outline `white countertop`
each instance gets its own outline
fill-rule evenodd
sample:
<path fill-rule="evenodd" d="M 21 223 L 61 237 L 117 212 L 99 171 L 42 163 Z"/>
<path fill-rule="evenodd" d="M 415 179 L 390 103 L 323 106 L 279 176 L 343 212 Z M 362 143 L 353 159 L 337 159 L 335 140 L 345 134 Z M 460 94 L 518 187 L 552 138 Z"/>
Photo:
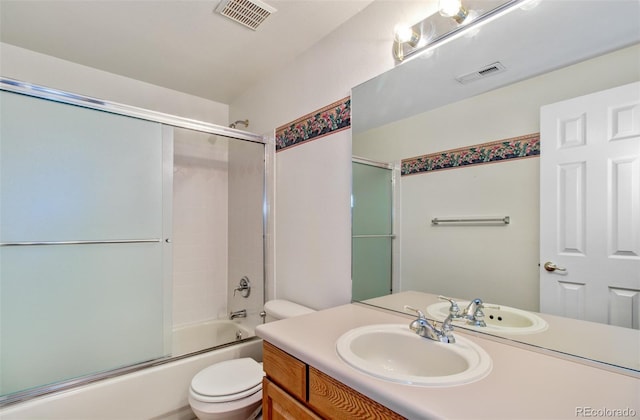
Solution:
<path fill-rule="evenodd" d="M 534 334 L 514 335 L 506 333 L 488 332 L 488 333 L 526 344 L 604 363 L 613 366 L 617 366 L 640 371 L 640 330 L 633 329 L 540 313 L 534 313 L 547 322 L 549 326 L 547 330 Z M 432 318 L 426 309 L 431 304 L 442 302 L 437 295 L 423 292 L 411 291 L 406 291 L 377 298 L 369 299 L 363 303 L 400 312 L 408 313 L 404 309 L 404 305 L 409 305 L 423 310 L 428 318 Z"/>
<path fill-rule="evenodd" d="M 348 330 L 365 325 L 389 323 L 409 323 L 412 318 L 357 304 L 349 304 L 297 317 L 265 324 L 256 327 L 256 334 L 295 357 L 335 378 L 354 389 L 410 419 L 436 418 L 471 419 L 543 419 L 580 418 L 578 410 L 622 409 L 635 410 L 635 417 L 640 416 L 640 379 L 616 373 L 466 334 L 464 336 L 481 346 L 492 357 L 493 369 L 486 378 L 470 384 L 441 388 L 412 386 L 385 381 L 355 370 L 340 359 L 335 349 L 335 341 Z M 458 329 L 453 335 L 463 333 Z"/>

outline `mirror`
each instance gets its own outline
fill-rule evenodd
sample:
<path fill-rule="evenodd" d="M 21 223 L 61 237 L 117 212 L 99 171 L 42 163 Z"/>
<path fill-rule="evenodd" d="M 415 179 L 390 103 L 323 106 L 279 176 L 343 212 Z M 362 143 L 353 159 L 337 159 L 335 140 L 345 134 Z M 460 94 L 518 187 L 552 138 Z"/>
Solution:
<path fill-rule="evenodd" d="M 515 10 L 485 25 L 476 33 L 462 36 L 354 88 L 352 93 L 353 119 L 353 155 L 381 162 L 394 162 L 454 149 L 468 151 L 472 146 L 539 133 L 541 106 L 635 82 L 640 79 L 640 27 L 637 21 L 640 5 L 633 1 L 606 2 L 602 1 L 540 2 L 532 8 Z M 494 163 L 401 176 L 400 282 L 399 295 L 413 291 L 424 293 L 417 302 L 406 302 L 424 310 L 430 299 L 442 295 L 469 300 L 479 297 L 486 302 L 510 306 L 535 313 L 540 312 L 539 271 L 540 163 L 536 153 L 529 158 L 507 159 Z M 638 371 L 640 367 L 637 346 L 630 358 L 617 348 L 598 353 L 589 353 L 580 339 L 595 328 L 621 332 L 626 343 L 639 345 L 640 331 L 580 321 L 559 332 L 560 317 L 552 317 L 548 331 L 534 335 L 506 336 L 517 341 Z M 433 226 L 430 220 L 456 216 L 510 216 L 510 225 Z M 498 62 L 506 69 L 468 83 L 457 82 L 456 77 L 469 74 Z M 401 311 L 403 306 L 382 297 L 367 302 Z"/>

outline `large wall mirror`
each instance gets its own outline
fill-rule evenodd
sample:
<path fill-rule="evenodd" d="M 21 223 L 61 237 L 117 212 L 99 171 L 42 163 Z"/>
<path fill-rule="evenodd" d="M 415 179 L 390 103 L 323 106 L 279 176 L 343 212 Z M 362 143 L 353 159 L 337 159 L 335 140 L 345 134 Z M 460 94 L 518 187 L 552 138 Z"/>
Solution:
<path fill-rule="evenodd" d="M 402 164 L 399 245 L 400 282 L 394 294 L 419 301 L 402 302 L 381 298 L 367 302 L 401 311 L 403 303 L 426 307 L 431 301 L 409 294 L 414 291 L 436 296 L 441 295 L 470 300 L 476 298 L 538 314 L 550 323 L 545 333 L 507 337 L 518 341 L 627 369 L 636 375 L 640 370 L 640 224 L 640 136 L 637 131 L 627 136 L 632 145 L 625 155 L 629 160 L 627 186 L 617 192 L 619 199 L 625 200 L 632 225 L 626 231 L 630 251 L 620 257 L 635 270 L 620 291 L 610 289 L 600 301 L 580 301 L 580 282 L 564 282 L 577 291 L 575 308 L 565 306 L 560 312 L 546 311 L 544 281 L 558 281 L 564 271 L 546 272 L 540 234 L 560 235 L 539 221 L 546 198 L 541 196 L 548 170 L 540 164 L 545 154 L 545 139 L 541 132 L 541 107 L 625 85 L 632 96 L 626 103 L 628 126 L 640 131 L 640 84 L 640 50 L 640 4 L 636 1 L 577 0 L 571 1 L 542 0 L 517 9 L 469 33 L 403 63 L 393 69 L 353 89 L 353 155 L 377 161 Z M 483 164 L 461 164 L 441 161 L 461 159 L 468 153 L 500 153 L 504 143 L 533 150 L 506 153 Z M 433 218 L 509 218 L 509 223 L 433 224 Z M 501 70 L 462 84 L 455 78 L 476 72 L 496 63 Z M 596 308 L 605 315 L 592 318 L 586 313 Z M 597 181 L 590 174 L 584 188 Z M 595 211 L 589 203 L 583 213 L 589 214 Z M 620 317 L 616 310 L 623 310 L 627 315 Z"/>

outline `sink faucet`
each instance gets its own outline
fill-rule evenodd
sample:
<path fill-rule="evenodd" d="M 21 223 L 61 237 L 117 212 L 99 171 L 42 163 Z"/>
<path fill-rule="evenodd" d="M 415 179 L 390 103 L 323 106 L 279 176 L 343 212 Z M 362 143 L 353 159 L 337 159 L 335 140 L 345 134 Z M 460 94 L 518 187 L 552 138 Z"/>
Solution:
<path fill-rule="evenodd" d="M 428 321 L 423 312 L 417 309 L 407 305 L 404 305 L 405 310 L 410 310 L 418 314 L 418 318 L 412 322 L 409 327 L 410 329 L 420 336 L 436 341 L 439 341 L 445 343 L 455 343 L 455 338 L 452 333 L 453 329 L 452 322 L 452 317 L 448 316 L 442 324 L 441 329 L 439 329 Z"/>
<path fill-rule="evenodd" d="M 247 316 L 246 308 L 241 310 L 235 311 L 231 311 L 229 319 L 232 320 L 236 318 L 246 318 Z"/>
<path fill-rule="evenodd" d="M 461 311 L 457 303 L 453 299 L 443 296 L 439 296 L 439 299 L 449 301 L 451 305 L 449 311 L 449 318 L 456 319 L 462 319 L 466 320 L 468 325 L 472 325 L 480 327 L 486 327 L 486 324 L 484 320 L 483 303 L 481 299 L 477 298 L 471 301 L 463 311 Z"/>

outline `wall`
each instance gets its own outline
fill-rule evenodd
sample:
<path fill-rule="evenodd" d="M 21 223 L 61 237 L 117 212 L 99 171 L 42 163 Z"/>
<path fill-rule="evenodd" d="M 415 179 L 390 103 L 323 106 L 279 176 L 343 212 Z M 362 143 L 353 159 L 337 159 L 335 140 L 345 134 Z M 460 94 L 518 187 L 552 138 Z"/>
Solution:
<path fill-rule="evenodd" d="M 264 218 L 263 208 L 264 186 L 265 147 L 270 147 L 262 144 L 238 141 L 230 141 L 229 146 L 229 167 L 228 256 L 228 268 L 227 291 L 228 312 L 246 309 L 248 318 L 242 322 L 248 321 L 252 325 L 256 325 L 262 321 L 258 314 L 263 310 L 264 288 L 264 257 L 263 236 L 265 232 L 263 224 Z M 249 296 L 243 297 L 241 292 L 234 293 L 234 288 L 238 287 L 241 279 L 245 276 L 249 277 L 251 289 Z"/>
<path fill-rule="evenodd" d="M 532 310 L 538 310 L 539 199 L 539 159 L 532 158 L 402 176 L 402 288 L 468 298 L 480 297 L 484 299 Z M 634 46 L 496 90 L 360 134 L 354 138 L 354 154 L 377 160 L 391 161 L 539 132 L 539 108 L 543 105 L 628 83 L 640 79 L 640 46 Z M 457 227 L 431 227 L 431 217 L 509 215 L 512 221 L 509 226 Z"/>
<path fill-rule="evenodd" d="M 96 98 L 134 106 L 142 108 L 226 126 L 228 122 L 229 109 L 227 105 L 169 89 L 73 63 L 4 43 L 0 43 L 0 72 L 2 76 Z"/>
<path fill-rule="evenodd" d="M 226 318 L 227 308 L 228 253 L 229 161 L 229 140 L 189 130 L 174 129 L 173 214 L 173 326 L 177 327 L 218 318 Z"/>
<path fill-rule="evenodd" d="M 281 150 L 276 154 L 275 182 L 275 241 L 275 281 L 267 283 L 267 298 L 275 297 L 289 299 L 316 309 L 324 308 L 349 302 L 351 297 L 351 236 L 350 219 L 351 141 L 350 129 Z M 435 4 L 424 1 L 413 1 L 379 2 L 373 3 L 296 59 L 284 64 L 278 73 L 266 76 L 259 84 L 250 87 L 245 94 L 230 104 L 230 120 L 250 118 L 252 131 L 273 135 L 274 129 L 350 95 L 351 88 L 393 67 L 394 63 L 391 51 L 394 24 L 401 21 L 417 22 L 432 12 Z"/>

